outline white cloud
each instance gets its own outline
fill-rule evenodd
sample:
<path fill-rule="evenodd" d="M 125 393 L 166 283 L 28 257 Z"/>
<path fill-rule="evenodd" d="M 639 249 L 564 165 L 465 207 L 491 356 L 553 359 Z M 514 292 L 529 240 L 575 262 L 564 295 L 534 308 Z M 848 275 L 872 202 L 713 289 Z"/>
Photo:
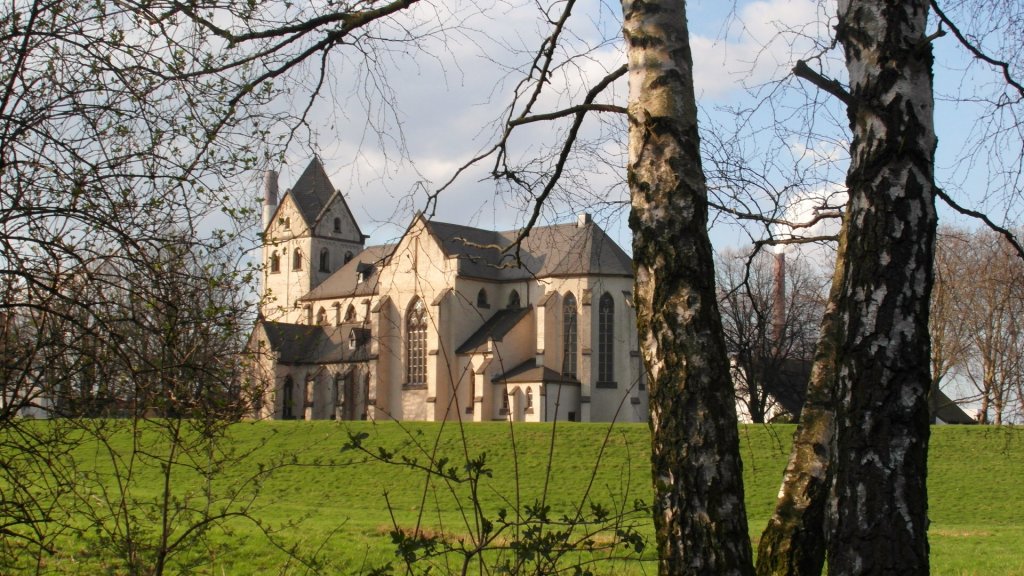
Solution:
<path fill-rule="evenodd" d="M 829 15 L 825 10 L 831 10 L 831 4 L 823 4 L 818 0 L 772 0 L 747 3 L 741 7 L 734 20 L 720 32 L 711 35 L 703 31 L 691 31 L 691 45 L 695 69 L 695 88 L 699 98 L 715 100 L 724 97 L 743 86 L 750 86 L 781 78 L 788 74 L 798 58 L 806 58 L 814 49 L 819 39 L 828 37 Z"/>

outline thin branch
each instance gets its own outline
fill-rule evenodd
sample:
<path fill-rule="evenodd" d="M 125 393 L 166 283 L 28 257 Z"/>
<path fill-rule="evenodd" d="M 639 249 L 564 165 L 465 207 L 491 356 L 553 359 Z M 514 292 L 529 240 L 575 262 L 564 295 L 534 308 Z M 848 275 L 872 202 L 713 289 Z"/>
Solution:
<path fill-rule="evenodd" d="M 960 205 L 956 202 L 942 189 L 936 188 L 936 194 L 949 206 L 960 213 L 980 220 L 993 231 L 1003 236 L 1014 249 L 1022 260 L 1024 260 L 1024 248 L 1018 241 L 1012 231 L 1009 230 L 996 224 L 984 213 L 967 208 Z"/>
<path fill-rule="evenodd" d="M 853 102 L 850 93 L 837 80 L 828 78 L 810 68 L 804 60 L 798 60 L 792 71 L 794 75 L 809 81 L 820 89 L 836 97 L 849 107 Z"/>
<path fill-rule="evenodd" d="M 1015 89 L 1022 98 L 1024 98 L 1024 85 L 1015 80 L 1011 75 L 1010 66 L 1007 62 L 994 59 L 983 52 L 968 40 L 959 29 L 947 16 L 940 8 L 936 0 L 930 0 L 931 7 L 939 18 L 941 23 L 945 24 L 953 33 L 962 46 L 963 46 L 978 59 L 983 61 L 1000 69 L 1006 82 Z"/>
<path fill-rule="evenodd" d="M 542 121 L 553 120 L 576 114 L 582 112 L 592 111 L 601 112 L 612 112 L 624 114 L 628 113 L 627 109 L 621 106 L 606 104 L 591 104 L 589 105 L 578 105 L 559 111 L 543 114 L 539 114 L 510 121 L 509 126 L 514 127 L 534 122 Z"/>

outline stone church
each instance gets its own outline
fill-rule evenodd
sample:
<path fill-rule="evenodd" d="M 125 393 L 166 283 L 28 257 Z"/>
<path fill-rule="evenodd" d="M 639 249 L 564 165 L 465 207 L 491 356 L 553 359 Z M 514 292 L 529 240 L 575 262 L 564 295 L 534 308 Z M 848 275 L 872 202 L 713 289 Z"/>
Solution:
<path fill-rule="evenodd" d="M 260 317 L 251 337 L 264 394 L 257 407 L 259 417 L 286 419 L 362 419 L 498 421 L 646 421 L 648 400 L 642 373 L 632 300 L 633 273 L 630 257 L 585 213 L 573 222 L 534 228 L 517 250 L 509 250 L 517 231 L 493 231 L 414 216 L 400 239 L 394 244 L 369 246 L 341 191 L 334 187 L 316 158 L 279 200 L 276 173 L 267 172 L 264 189 L 262 262 L 264 267 Z"/>

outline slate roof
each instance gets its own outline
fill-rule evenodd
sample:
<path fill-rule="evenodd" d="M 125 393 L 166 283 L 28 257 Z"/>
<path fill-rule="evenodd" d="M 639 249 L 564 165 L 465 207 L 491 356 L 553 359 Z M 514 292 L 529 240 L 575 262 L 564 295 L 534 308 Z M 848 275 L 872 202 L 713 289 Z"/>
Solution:
<path fill-rule="evenodd" d="M 358 238 L 354 239 L 360 243 L 365 236 L 358 229 L 358 225 L 342 195 L 332 184 L 322 164 L 318 158 L 314 157 L 307 166 L 296 182 L 293 188 L 288 191 L 307 224 L 311 227 L 317 223 L 336 195 L 338 199 L 334 202 L 347 212 L 350 220 L 356 226 Z"/>
<path fill-rule="evenodd" d="M 499 310 L 494 314 L 456 350 L 456 354 L 465 354 L 473 352 L 485 345 L 488 340 L 501 341 L 505 335 L 530 313 L 532 306 Z"/>
<path fill-rule="evenodd" d="M 946 424 L 977 424 L 976 420 L 969 416 L 959 405 L 940 390 L 934 390 L 935 397 L 933 406 L 934 408 L 934 416 Z"/>
<path fill-rule="evenodd" d="M 515 250 L 501 251 L 511 246 L 519 232 L 515 230 L 494 232 L 466 226 L 425 220 L 426 227 L 438 240 L 446 255 L 458 258 L 458 271 L 460 275 L 498 281 L 520 280 L 534 277 L 593 275 L 633 276 L 632 259 L 597 225 L 588 219 L 582 224 L 566 224 L 534 228 L 522 244 L 519 253 L 522 266 L 517 266 Z"/>
<path fill-rule="evenodd" d="M 316 222 L 317 218 L 335 194 L 335 190 L 318 158 L 314 157 L 307 166 L 296 182 L 292 189 L 288 191 L 291 195 L 307 223 L 311 225 Z"/>
<path fill-rule="evenodd" d="M 367 330 L 360 325 L 344 324 L 339 326 L 301 325 L 267 321 L 262 321 L 261 325 L 271 350 L 278 354 L 278 362 L 282 364 L 325 364 L 366 361 L 370 358 L 368 347 L 369 335 Z M 348 345 L 349 335 L 355 330 L 358 344 L 355 350 L 350 350 Z"/>
<path fill-rule="evenodd" d="M 803 406 L 806 400 L 807 386 L 809 382 L 812 368 L 812 361 L 792 359 L 784 362 L 780 370 L 765 382 L 765 389 L 781 404 L 783 408 L 798 420 L 801 414 Z M 951 399 L 940 391 L 935 391 L 936 395 L 933 406 L 934 412 L 933 416 L 948 424 L 972 424 L 977 423 Z"/>
<path fill-rule="evenodd" d="M 310 301 L 335 298 L 362 296 L 368 296 L 376 294 L 380 270 L 386 263 L 396 245 L 380 245 L 368 247 L 354 256 L 352 260 L 343 266 L 322 283 L 298 300 L 302 301 Z M 361 271 L 365 277 L 362 283 L 358 281 Z"/>
<path fill-rule="evenodd" d="M 516 281 L 539 277 L 590 275 L 606 275 L 632 277 L 632 260 L 598 225 L 589 220 L 583 225 L 569 224 L 535 228 L 524 242 L 520 254 L 523 266 L 517 266 L 514 253 L 501 253 L 502 249 L 511 245 L 519 231 L 495 232 L 467 226 L 423 219 L 426 228 L 437 240 L 446 256 L 458 258 L 458 273 L 462 276 L 494 281 Z M 317 287 L 298 300 L 307 301 L 358 296 L 370 296 L 378 293 L 379 271 L 396 248 L 395 244 L 369 246 Z M 364 282 L 357 282 L 360 270 L 367 264 L 373 264 L 372 272 Z"/>
<path fill-rule="evenodd" d="M 560 383 L 580 385 L 579 381 L 573 377 L 564 375 L 558 371 L 542 366 L 538 367 L 535 358 L 531 358 L 506 372 L 493 378 L 491 382 L 524 383 Z"/>
<path fill-rule="evenodd" d="M 799 420 L 806 398 L 807 386 L 811 373 L 812 365 L 810 361 L 798 359 L 786 359 L 777 371 L 769 375 L 764 383 L 765 390 L 788 412 L 793 415 L 795 420 Z"/>

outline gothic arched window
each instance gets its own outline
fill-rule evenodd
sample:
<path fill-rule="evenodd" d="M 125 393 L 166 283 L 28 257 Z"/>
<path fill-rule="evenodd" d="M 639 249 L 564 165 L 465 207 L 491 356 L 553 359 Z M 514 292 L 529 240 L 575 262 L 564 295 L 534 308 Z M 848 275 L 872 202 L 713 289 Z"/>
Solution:
<path fill-rule="evenodd" d="M 294 417 L 293 409 L 294 395 L 294 381 L 290 375 L 285 378 L 282 397 L 282 419 L 293 419 Z"/>
<path fill-rule="evenodd" d="M 614 381 L 614 298 L 606 292 L 600 297 L 598 316 L 598 381 L 609 383 Z"/>
<path fill-rule="evenodd" d="M 292 257 L 292 270 L 302 270 L 302 253 L 300 249 L 294 249 Z"/>
<path fill-rule="evenodd" d="M 416 298 L 408 309 L 406 321 L 406 349 L 407 355 L 406 386 L 421 386 L 426 384 L 427 370 L 427 319 L 426 308 L 421 298 Z"/>
<path fill-rule="evenodd" d="M 327 317 L 327 313 L 324 307 L 320 307 L 317 313 L 317 324 L 324 325 L 328 324 Z"/>
<path fill-rule="evenodd" d="M 507 307 L 511 309 L 516 309 L 520 307 L 520 298 L 519 294 L 517 290 L 512 290 L 509 296 Z"/>
<path fill-rule="evenodd" d="M 577 303 L 574 296 L 571 292 L 566 294 L 563 303 L 563 362 L 562 373 L 566 376 L 576 377 L 577 373 L 578 356 L 577 335 L 577 311 L 576 307 Z"/>
<path fill-rule="evenodd" d="M 327 248 L 322 248 L 320 252 L 319 259 L 319 268 L 321 272 L 330 272 L 330 265 L 329 252 Z"/>
<path fill-rule="evenodd" d="M 354 322 L 356 319 L 356 311 L 354 305 L 350 304 L 346 311 L 345 318 L 345 322 Z"/>

